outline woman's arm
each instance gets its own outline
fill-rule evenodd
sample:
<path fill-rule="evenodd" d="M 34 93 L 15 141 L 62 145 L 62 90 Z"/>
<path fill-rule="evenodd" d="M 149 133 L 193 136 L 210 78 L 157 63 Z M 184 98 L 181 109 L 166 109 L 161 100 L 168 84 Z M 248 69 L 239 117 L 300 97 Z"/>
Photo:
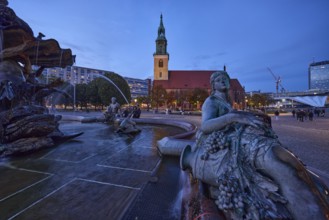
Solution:
<path fill-rule="evenodd" d="M 213 100 L 209 99 L 207 99 L 204 104 L 202 110 L 202 121 L 200 130 L 205 134 L 208 134 L 214 131 L 219 130 L 232 123 L 239 123 L 252 126 L 255 127 L 263 126 L 264 125 L 264 121 L 260 118 L 253 116 L 255 115 L 249 114 L 242 114 L 236 111 L 232 111 L 227 113 L 225 113 L 225 111 L 220 104 Z"/>
<path fill-rule="evenodd" d="M 221 116 L 203 121 L 201 127 L 201 131 L 205 134 L 211 133 L 212 132 L 223 128 L 228 125 L 232 123 L 239 123 L 255 127 L 259 127 L 264 126 L 264 121 L 260 118 L 255 117 L 251 115 L 241 114 L 237 112 L 230 112 Z"/>
<path fill-rule="evenodd" d="M 223 128 L 227 125 L 234 122 L 233 117 L 231 113 L 227 113 L 227 114 L 220 116 L 216 118 L 209 119 L 202 122 L 200 131 L 201 130 L 204 134 L 212 133 L 211 132 L 222 129 Z"/>
<path fill-rule="evenodd" d="M 201 131 L 206 134 L 216 130 L 218 130 L 224 127 L 228 124 L 232 122 L 229 115 L 228 117 L 224 109 L 221 109 L 222 107 L 218 101 L 216 101 L 216 99 L 212 97 L 208 97 L 205 101 L 202 107 L 202 116 Z"/>

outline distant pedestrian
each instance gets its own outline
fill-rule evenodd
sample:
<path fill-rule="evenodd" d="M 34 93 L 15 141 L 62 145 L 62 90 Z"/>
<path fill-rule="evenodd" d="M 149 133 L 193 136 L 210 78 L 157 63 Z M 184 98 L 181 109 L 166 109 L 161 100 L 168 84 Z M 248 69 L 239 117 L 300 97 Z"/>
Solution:
<path fill-rule="evenodd" d="M 313 117 L 314 115 L 312 110 L 310 110 L 308 116 L 310 121 L 313 121 Z"/>
<path fill-rule="evenodd" d="M 304 120 L 304 118 L 306 114 L 304 110 L 298 110 L 297 113 L 297 120 L 303 122 Z"/>
<path fill-rule="evenodd" d="M 279 118 L 279 114 L 280 114 L 278 110 L 276 110 L 275 113 L 275 120 L 278 120 Z"/>
<path fill-rule="evenodd" d="M 128 107 L 126 107 L 123 112 L 122 114 L 124 118 L 125 116 L 125 118 L 128 117 L 129 113 L 130 113 Z"/>
<path fill-rule="evenodd" d="M 136 118 L 140 118 L 141 112 L 141 108 L 140 110 L 139 105 L 135 106 L 133 108 L 133 116 L 131 117 Z"/>
<path fill-rule="evenodd" d="M 314 111 L 314 112 L 317 116 L 318 118 L 320 115 L 320 110 L 316 108 Z"/>
<path fill-rule="evenodd" d="M 54 104 L 52 104 L 51 107 L 51 111 L 49 111 L 53 114 L 57 113 L 56 112 L 56 108 Z"/>
<path fill-rule="evenodd" d="M 295 117 L 296 112 L 293 108 L 292 112 L 292 116 Z"/>

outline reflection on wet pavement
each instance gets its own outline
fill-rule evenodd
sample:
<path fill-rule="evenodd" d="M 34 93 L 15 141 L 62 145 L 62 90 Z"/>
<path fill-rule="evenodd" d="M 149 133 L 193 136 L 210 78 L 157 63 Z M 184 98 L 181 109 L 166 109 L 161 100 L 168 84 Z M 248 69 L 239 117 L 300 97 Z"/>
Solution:
<path fill-rule="evenodd" d="M 160 160 L 156 147 L 156 141 L 164 137 L 182 132 L 181 129 L 165 126 L 141 125 L 142 132 L 134 136 L 121 135 L 114 132 L 113 128 L 101 123 L 82 124 L 75 122 L 61 123 L 61 130 L 68 133 L 72 132 L 83 131 L 83 135 L 73 140 L 53 148 L 29 154 L 0 161 L 0 219 L 120 219 L 129 205 L 140 191 L 149 180 L 151 175 L 159 164 Z"/>

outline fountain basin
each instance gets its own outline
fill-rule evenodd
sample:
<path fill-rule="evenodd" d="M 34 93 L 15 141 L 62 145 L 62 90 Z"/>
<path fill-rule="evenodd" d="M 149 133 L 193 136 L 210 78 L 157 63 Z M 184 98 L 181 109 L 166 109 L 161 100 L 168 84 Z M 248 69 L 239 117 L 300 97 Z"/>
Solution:
<path fill-rule="evenodd" d="M 122 135 L 114 132 L 114 127 L 103 123 L 82 123 L 75 121 L 60 121 L 60 127 L 63 132 L 73 133 L 79 131 L 85 134 L 55 147 L 43 150 L 24 156 L 0 159 L 0 170 L 2 177 L 0 184 L 0 215 L 5 219 L 13 219 L 17 218 L 28 219 L 121 219 L 135 199 L 144 189 L 144 185 L 154 180 L 154 174 L 161 182 L 162 177 L 157 173 L 164 159 L 159 156 L 156 144 L 158 138 L 169 136 L 184 132 L 181 128 L 170 127 L 162 125 L 139 124 L 143 131 L 135 136 Z M 177 177 L 173 176 L 168 181 L 174 182 Z M 179 166 L 175 166 L 175 170 L 179 171 Z M 6 209 L 6 213 L 1 212 Z"/>

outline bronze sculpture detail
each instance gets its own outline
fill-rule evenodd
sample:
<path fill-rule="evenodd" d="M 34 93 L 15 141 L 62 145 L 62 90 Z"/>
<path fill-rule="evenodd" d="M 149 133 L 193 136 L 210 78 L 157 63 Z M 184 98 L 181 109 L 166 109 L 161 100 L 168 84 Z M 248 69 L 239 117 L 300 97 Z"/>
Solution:
<path fill-rule="evenodd" d="M 234 111 L 229 102 L 227 93 L 229 86 L 229 77 L 226 71 L 218 71 L 211 75 L 212 94 L 206 100 L 202 109 L 202 124 L 194 145 L 186 147 L 181 154 L 181 168 L 190 170 L 195 178 L 199 179 L 207 185 L 210 195 L 214 199 L 218 209 L 224 213 L 227 219 L 329 219 L 328 188 L 318 179 L 306 169 L 302 163 L 290 152 L 283 147 L 272 129 L 266 115 Z"/>
<path fill-rule="evenodd" d="M 39 83 L 38 78 L 41 74 L 44 68 L 51 67 L 65 67 L 73 64 L 75 58 L 70 49 L 62 49 L 56 40 L 52 39 L 45 40 L 41 39 L 46 36 L 41 33 L 35 38 L 33 32 L 27 23 L 18 17 L 12 9 L 8 7 L 8 0 L 0 0 L 0 41 L 1 48 L 0 55 L 0 157 L 18 154 L 28 152 L 42 148 L 53 146 L 62 141 L 81 135 L 81 133 L 66 135 L 61 132 L 58 127 L 61 117 L 48 114 L 47 109 L 43 104 L 43 98 L 54 92 L 61 92 L 55 88 L 62 82 L 56 81 L 47 85 Z M 39 68 L 35 71 L 31 69 L 33 65 Z"/>

